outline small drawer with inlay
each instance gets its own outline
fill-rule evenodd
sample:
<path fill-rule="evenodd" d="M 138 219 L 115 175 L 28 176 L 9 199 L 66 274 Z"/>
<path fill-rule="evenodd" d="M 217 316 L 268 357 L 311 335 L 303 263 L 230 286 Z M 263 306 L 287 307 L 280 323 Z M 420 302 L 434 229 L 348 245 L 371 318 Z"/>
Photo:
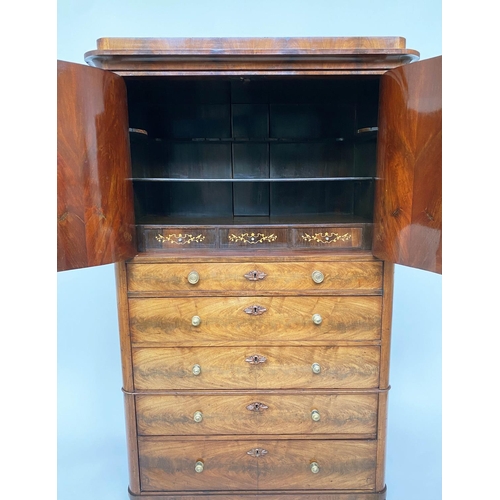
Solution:
<path fill-rule="evenodd" d="M 217 232 L 216 228 L 180 227 L 151 226 L 139 225 L 136 228 L 138 252 L 155 251 L 175 251 L 177 252 L 192 249 L 208 249 L 217 247 Z"/>
<path fill-rule="evenodd" d="M 331 249 L 339 248 L 362 249 L 369 249 L 371 246 L 371 227 L 324 227 L 320 226 L 314 227 L 303 227 L 291 228 L 293 246 L 298 248 Z"/>
<path fill-rule="evenodd" d="M 282 248 L 288 246 L 288 229 L 281 227 L 260 226 L 256 227 L 238 228 L 240 227 L 231 228 L 220 228 L 219 232 L 220 248 L 246 248 L 253 249 L 266 248 L 270 249 L 275 248 Z"/>

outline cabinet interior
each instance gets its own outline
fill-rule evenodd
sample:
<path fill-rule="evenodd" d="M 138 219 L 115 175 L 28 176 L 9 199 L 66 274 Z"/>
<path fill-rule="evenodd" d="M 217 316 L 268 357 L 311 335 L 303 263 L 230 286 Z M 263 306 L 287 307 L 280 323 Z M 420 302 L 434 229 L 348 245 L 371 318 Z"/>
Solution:
<path fill-rule="evenodd" d="M 311 222 L 371 223 L 373 219 L 374 180 L 376 173 L 376 153 L 379 83 L 378 77 L 353 78 L 345 77 L 252 77 L 198 78 L 126 77 L 136 219 L 137 223 L 155 224 L 198 223 L 208 224 L 222 220 L 227 224 L 245 222 L 261 224 Z"/>

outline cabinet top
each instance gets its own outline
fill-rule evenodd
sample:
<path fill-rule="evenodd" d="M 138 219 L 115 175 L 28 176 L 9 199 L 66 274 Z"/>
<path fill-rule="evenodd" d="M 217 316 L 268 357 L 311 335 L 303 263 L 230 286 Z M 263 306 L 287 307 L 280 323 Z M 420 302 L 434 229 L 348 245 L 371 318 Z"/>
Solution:
<path fill-rule="evenodd" d="M 398 66 L 412 62 L 419 58 L 419 52 L 406 48 L 406 40 L 401 37 L 313 37 L 291 38 L 101 38 L 97 40 L 97 49 L 85 53 L 85 61 L 91 66 L 115 71 L 125 74 L 130 71 L 137 75 L 138 71 L 146 73 L 161 71 L 171 73 L 214 71 L 218 74 L 260 73 L 265 74 L 284 74 L 297 73 L 322 74 L 334 72 L 355 73 L 381 73 Z"/>

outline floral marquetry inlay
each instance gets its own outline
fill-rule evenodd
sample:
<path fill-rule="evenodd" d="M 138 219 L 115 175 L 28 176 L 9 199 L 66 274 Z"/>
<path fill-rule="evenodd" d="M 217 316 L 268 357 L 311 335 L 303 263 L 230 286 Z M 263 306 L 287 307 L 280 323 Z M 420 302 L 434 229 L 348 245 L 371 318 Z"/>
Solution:
<path fill-rule="evenodd" d="M 173 234 L 166 236 L 159 234 L 156 236 L 156 240 L 162 243 L 170 243 L 180 245 L 182 245 L 201 242 L 205 240 L 205 235 L 200 235 L 194 236 L 190 234 Z"/>
<path fill-rule="evenodd" d="M 317 233 L 313 235 L 309 235 L 307 232 L 302 235 L 302 239 L 309 242 L 310 241 L 326 244 L 334 243 L 338 241 L 349 241 L 352 237 L 351 233 L 346 233 L 342 235 L 334 232 L 330 233 L 326 232 L 324 233 Z"/>
<path fill-rule="evenodd" d="M 277 235 L 273 234 L 269 235 L 266 235 L 262 233 L 257 233 L 251 232 L 253 233 L 244 233 L 240 235 L 230 234 L 228 238 L 230 242 L 239 242 L 251 244 L 263 243 L 268 242 L 272 242 L 277 239 Z"/>

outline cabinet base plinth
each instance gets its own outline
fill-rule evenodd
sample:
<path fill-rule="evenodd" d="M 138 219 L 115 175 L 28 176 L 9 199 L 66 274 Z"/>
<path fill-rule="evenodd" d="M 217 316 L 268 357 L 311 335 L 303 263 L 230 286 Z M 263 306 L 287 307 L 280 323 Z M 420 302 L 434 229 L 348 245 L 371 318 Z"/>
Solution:
<path fill-rule="evenodd" d="M 224 500 L 274 499 L 279 498 L 285 500 L 386 500 L 386 486 L 382 491 L 376 492 L 364 492 L 346 491 L 342 492 L 330 490 L 331 491 L 256 491 L 234 492 L 208 492 L 204 491 L 196 492 L 177 493 L 173 492 L 169 493 L 160 492 L 156 493 L 149 492 L 136 495 L 129 490 L 129 496 L 131 500 L 201 500 L 205 499 Z"/>

